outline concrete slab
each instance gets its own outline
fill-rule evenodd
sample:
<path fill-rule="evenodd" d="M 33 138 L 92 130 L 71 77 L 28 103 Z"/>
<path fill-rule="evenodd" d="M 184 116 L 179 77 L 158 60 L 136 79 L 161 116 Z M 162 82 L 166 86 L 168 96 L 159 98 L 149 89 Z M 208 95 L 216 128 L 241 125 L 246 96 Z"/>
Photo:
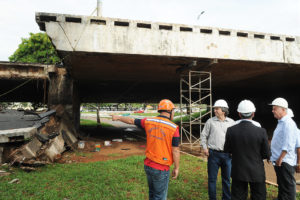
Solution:
<path fill-rule="evenodd" d="M 36 121 L 40 120 L 40 119 L 37 115 L 25 114 L 24 115 L 24 111 L 10 110 L 2 110 L 0 114 L 0 130 L 14 129 L 31 127 L 34 123 Z"/>
<path fill-rule="evenodd" d="M 39 148 L 43 145 L 42 144 L 35 136 L 29 143 L 25 145 L 21 151 L 22 153 L 27 159 L 34 158 L 37 156 L 37 151 L 41 149 Z"/>
<path fill-rule="evenodd" d="M 42 118 L 52 115 L 56 113 L 56 110 L 52 110 L 45 112 L 38 115 L 41 119 Z"/>
<path fill-rule="evenodd" d="M 74 147 L 74 144 L 76 144 L 78 140 L 76 140 L 78 139 L 74 136 L 75 132 L 74 128 L 71 127 L 71 128 L 64 123 L 62 123 L 60 129 L 61 134 L 63 138 L 68 145 L 68 146 L 73 147 Z"/>
<path fill-rule="evenodd" d="M 0 131 L 0 143 L 5 143 L 18 141 L 22 141 L 33 136 L 33 135 L 37 133 L 37 129 L 34 127 L 31 127 L 27 128 L 21 128 L 17 129 L 3 130 Z"/>
<path fill-rule="evenodd" d="M 45 151 L 45 153 L 52 162 L 56 159 L 56 157 L 60 155 L 65 149 L 64 144 L 65 142 L 62 136 L 63 135 L 58 135 L 60 136 L 55 137 L 52 141 L 50 145 Z"/>

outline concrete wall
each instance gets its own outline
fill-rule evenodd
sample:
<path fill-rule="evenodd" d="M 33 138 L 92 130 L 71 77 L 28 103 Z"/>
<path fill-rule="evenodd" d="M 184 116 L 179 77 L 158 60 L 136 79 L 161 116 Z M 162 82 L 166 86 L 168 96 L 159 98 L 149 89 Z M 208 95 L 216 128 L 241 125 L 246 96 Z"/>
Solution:
<path fill-rule="evenodd" d="M 90 52 L 109 53 L 147 55 L 171 56 L 226 59 L 285 63 L 300 64 L 300 37 L 270 34 L 246 31 L 235 30 L 173 24 L 157 23 L 119 19 L 67 15 L 43 13 L 36 13 L 37 22 L 40 26 L 41 30 L 45 30 L 52 40 L 58 51 L 73 51 Z"/>
<path fill-rule="evenodd" d="M 58 68 L 56 73 L 49 74 L 50 82 L 48 93 L 48 107 L 56 110 L 56 116 L 63 119 L 63 123 L 69 124 L 73 124 L 76 130 L 80 129 L 79 128 L 80 122 L 80 104 L 79 93 L 78 89 L 76 85 L 76 81 L 72 79 L 72 78 L 65 68 Z"/>

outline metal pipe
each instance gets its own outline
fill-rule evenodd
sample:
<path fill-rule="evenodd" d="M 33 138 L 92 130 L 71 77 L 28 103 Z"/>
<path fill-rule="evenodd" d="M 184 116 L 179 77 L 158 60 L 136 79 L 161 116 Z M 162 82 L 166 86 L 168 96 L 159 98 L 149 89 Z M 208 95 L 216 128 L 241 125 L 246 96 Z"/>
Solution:
<path fill-rule="evenodd" d="M 97 0 L 97 15 L 98 17 L 102 16 L 102 0 Z"/>

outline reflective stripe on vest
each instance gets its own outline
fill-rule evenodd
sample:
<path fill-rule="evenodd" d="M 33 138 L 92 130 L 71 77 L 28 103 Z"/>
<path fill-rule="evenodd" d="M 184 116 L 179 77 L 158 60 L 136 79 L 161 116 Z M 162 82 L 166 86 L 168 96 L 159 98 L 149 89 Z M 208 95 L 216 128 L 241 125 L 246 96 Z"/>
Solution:
<path fill-rule="evenodd" d="M 148 121 L 152 121 L 165 124 L 172 126 L 174 128 L 178 127 L 176 125 L 166 121 L 159 119 L 147 119 Z"/>

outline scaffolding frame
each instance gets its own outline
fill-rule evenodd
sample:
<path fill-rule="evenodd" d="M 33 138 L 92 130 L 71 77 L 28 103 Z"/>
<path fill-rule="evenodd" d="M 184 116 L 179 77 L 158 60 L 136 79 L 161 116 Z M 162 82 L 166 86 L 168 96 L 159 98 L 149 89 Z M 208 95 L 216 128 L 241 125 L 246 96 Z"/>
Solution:
<path fill-rule="evenodd" d="M 181 75 L 180 82 L 180 108 L 181 118 L 180 122 L 181 126 L 180 130 L 181 140 L 181 146 L 186 146 L 190 147 L 191 152 L 195 148 L 200 149 L 200 135 L 207 119 L 212 117 L 212 88 L 211 73 L 202 71 L 189 71 L 186 73 Z M 193 132 L 193 129 L 197 130 L 197 132 Z M 188 118 L 187 121 L 182 118 Z"/>

